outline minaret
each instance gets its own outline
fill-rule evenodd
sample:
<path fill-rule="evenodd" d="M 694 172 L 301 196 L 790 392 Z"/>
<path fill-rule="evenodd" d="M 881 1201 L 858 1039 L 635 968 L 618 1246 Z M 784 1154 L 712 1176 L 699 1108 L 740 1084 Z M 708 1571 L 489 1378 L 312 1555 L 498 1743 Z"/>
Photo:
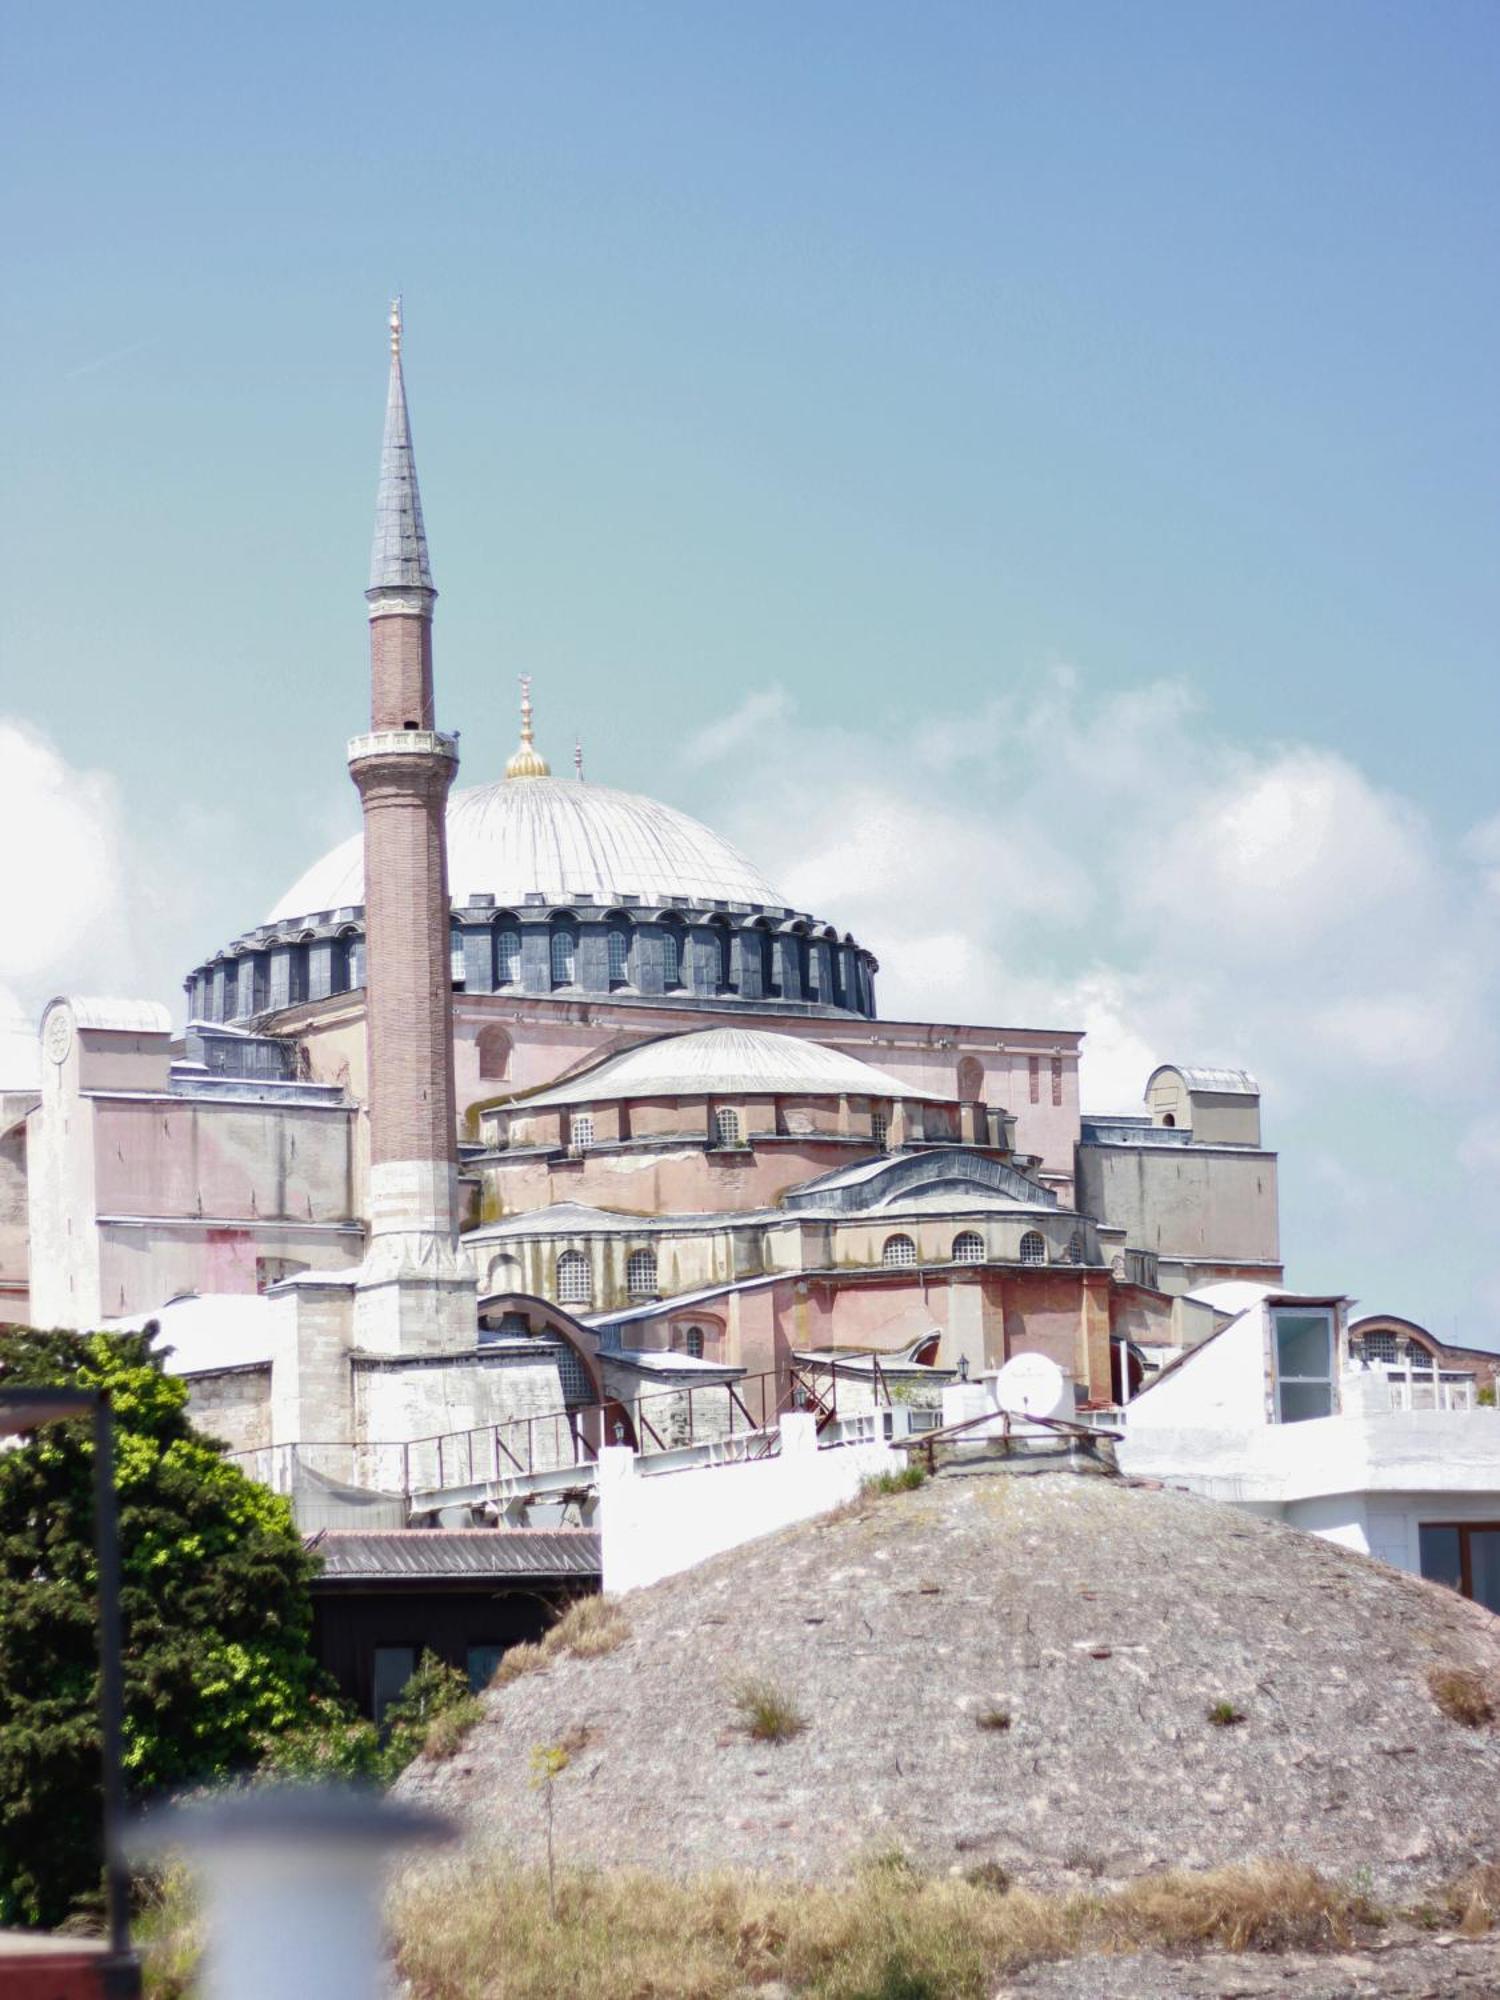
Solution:
<path fill-rule="evenodd" d="M 445 803 L 458 763 L 457 737 L 435 729 L 431 633 L 434 601 L 402 372 L 400 300 L 392 306 L 390 374 L 368 601 L 371 642 L 371 730 L 349 744 L 349 768 L 361 798 L 364 819 L 370 1243 L 357 1290 L 355 1344 L 382 1352 L 440 1351 L 475 1340 L 474 1284 L 466 1283 L 457 1253 L 457 1168 Z"/>

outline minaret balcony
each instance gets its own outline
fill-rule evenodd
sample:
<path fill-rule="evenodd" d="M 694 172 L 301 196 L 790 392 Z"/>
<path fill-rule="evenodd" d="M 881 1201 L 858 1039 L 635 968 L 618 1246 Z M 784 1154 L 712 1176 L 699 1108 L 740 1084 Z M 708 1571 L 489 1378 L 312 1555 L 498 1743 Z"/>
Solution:
<path fill-rule="evenodd" d="M 381 730 L 354 736 L 348 744 L 348 760 L 351 766 L 370 758 L 404 757 L 443 758 L 457 764 L 459 755 L 457 734 L 411 728 L 398 730 Z"/>

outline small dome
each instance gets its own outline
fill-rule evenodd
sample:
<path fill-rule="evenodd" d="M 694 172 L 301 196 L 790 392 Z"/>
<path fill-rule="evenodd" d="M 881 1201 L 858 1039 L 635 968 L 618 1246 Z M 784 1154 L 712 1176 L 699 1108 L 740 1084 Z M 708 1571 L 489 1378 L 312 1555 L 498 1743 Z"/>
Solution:
<path fill-rule="evenodd" d="M 929 1099 L 935 1095 L 888 1074 L 855 1057 L 803 1037 L 742 1028 L 723 1028 L 657 1038 L 610 1057 L 549 1089 L 514 1101 L 516 1111 L 619 1099 L 724 1095 L 794 1095 Z"/>
<path fill-rule="evenodd" d="M 449 879 L 453 903 L 461 906 L 479 894 L 491 894 L 499 905 L 520 904 L 529 892 L 555 900 L 584 895 L 606 904 L 630 893 L 647 902 L 676 897 L 783 908 L 786 900 L 732 845 L 686 814 L 642 796 L 579 781 L 530 776 L 467 789 L 451 796 L 447 812 Z M 363 903 L 363 836 L 359 833 L 332 850 L 303 875 L 278 902 L 267 921 L 281 923 Z"/>

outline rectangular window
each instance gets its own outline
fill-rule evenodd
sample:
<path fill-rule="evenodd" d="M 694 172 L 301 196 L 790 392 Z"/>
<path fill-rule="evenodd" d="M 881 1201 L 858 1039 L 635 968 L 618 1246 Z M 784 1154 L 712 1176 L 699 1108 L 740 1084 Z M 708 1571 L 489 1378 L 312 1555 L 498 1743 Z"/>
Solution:
<path fill-rule="evenodd" d="M 1274 1353 L 1278 1420 L 1286 1424 L 1333 1415 L 1334 1326 L 1330 1309 L 1275 1309 L 1273 1313 Z"/>
<path fill-rule="evenodd" d="M 1051 1064 L 1051 1077 L 1052 1103 L 1054 1107 L 1061 1106 L 1063 1099 L 1063 1063 L 1061 1058 L 1053 1057 Z"/>
<path fill-rule="evenodd" d="M 1040 1058 L 1032 1055 L 1029 1059 L 1029 1094 L 1031 1103 L 1036 1104 L 1040 1102 Z"/>
<path fill-rule="evenodd" d="M 1419 1528 L 1420 1568 L 1424 1577 L 1451 1587 L 1493 1612 L 1500 1613 L 1500 1524 L 1432 1524 L 1422 1523 Z"/>
<path fill-rule="evenodd" d="M 373 1717 L 377 1724 L 382 1721 L 386 1710 L 402 1691 L 415 1670 L 417 1650 L 412 1645 L 399 1646 L 375 1646 L 373 1656 L 372 1701 Z"/>

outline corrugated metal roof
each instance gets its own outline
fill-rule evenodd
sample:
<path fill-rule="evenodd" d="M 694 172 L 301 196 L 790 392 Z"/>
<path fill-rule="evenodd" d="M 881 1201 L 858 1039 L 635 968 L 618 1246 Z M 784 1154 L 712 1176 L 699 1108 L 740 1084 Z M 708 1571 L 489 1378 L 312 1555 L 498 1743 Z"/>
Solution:
<path fill-rule="evenodd" d="M 602 1572 L 601 1538 L 596 1532 L 578 1529 L 526 1530 L 498 1529 L 411 1529 L 380 1532 L 326 1529 L 312 1538 L 309 1546 L 322 1560 L 321 1579 L 337 1581 L 367 1581 L 457 1578 L 597 1578 Z"/>
<path fill-rule="evenodd" d="M 629 893 L 649 902 L 671 896 L 784 909 L 786 900 L 733 845 L 688 815 L 650 798 L 575 780 L 528 778 L 472 787 L 451 796 L 446 819 L 452 901 L 459 906 L 478 894 L 492 894 L 499 906 L 521 905 L 529 892 L 557 901 L 588 895 L 604 906 Z M 277 903 L 268 920 L 274 923 L 364 903 L 363 836 L 359 833 L 324 855 Z"/>
<path fill-rule="evenodd" d="M 735 1026 L 660 1037 L 608 1058 L 551 1089 L 516 1101 L 515 1109 L 522 1110 L 634 1097 L 780 1094 L 935 1099 L 935 1094 L 896 1078 L 847 1053 L 801 1037 Z"/>
<path fill-rule="evenodd" d="M 1168 1069 L 1175 1071 L 1189 1090 L 1219 1094 L 1260 1096 L 1260 1087 L 1254 1076 L 1246 1070 L 1217 1066 L 1164 1064 L 1154 1071 L 1147 1084 L 1147 1091 L 1157 1075 Z"/>
<path fill-rule="evenodd" d="M 171 1015 L 163 1004 L 148 1001 L 66 995 L 59 998 L 70 1008 L 77 1027 L 84 1030 L 116 1032 L 171 1034 Z"/>

